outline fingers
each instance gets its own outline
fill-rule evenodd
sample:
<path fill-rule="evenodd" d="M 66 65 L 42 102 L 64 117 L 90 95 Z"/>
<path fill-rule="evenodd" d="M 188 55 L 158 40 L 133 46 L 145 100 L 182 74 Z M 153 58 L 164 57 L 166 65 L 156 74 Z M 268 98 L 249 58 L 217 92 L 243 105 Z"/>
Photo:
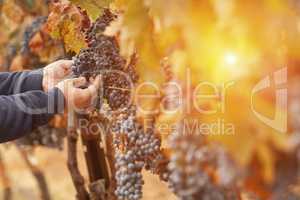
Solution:
<path fill-rule="evenodd" d="M 69 106 L 77 110 L 83 109 L 84 110 L 88 108 L 92 108 L 95 106 L 96 100 L 98 96 L 99 90 L 101 86 L 101 76 L 97 76 L 94 80 L 91 80 L 91 84 L 85 89 L 80 89 L 79 87 L 87 84 L 87 80 L 83 77 L 65 80 L 58 84 L 58 88 L 62 90 L 67 100 Z"/>
<path fill-rule="evenodd" d="M 60 64 L 61 69 L 62 67 L 63 73 L 65 76 L 70 74 L 72 70 L 73 61 L 71 60 L 61 60 L 60 61 L 59 60 Z"/>
<path fill-rule="evenodd" d="M 97 92 L 98 91 L 101 85 L 101 81 L 102 77 L 101 75 L 98 75 L 95 79 L 91 81 L 92 83 L 89 87 L 89 88 L 94 90 L 94 88 Z"/>
<path fill-rule="evenodd" d="M 89 86 L 85 91 L 85 92 L 89 94 L 86 96 L 90 96 L 88 97 L 92 98 L 98 95 L 98 92 L 100 88 L 101 82 L 101 75 L 99 75 L 93 80 L 90 81 L 92 82 Z"/>
<path fill-rule="evenodd" d="M 51 82 L 55 85 L 59 82 L 64 79 L 69 75 L 71 74 L 72 70 L 73 61 L 71 60 L 60 60 L 46 66 L 43 71 L 44 73 L 44 78 Z"/>
<path fill-rule="evenodd" d="M 76 88 L 86 85 L 87 82 L 85 78 L 83 77 L 78 78 L 70 79 L 73 85 L 73 87 L 77 87 Z"/>
<path fill-rule="evenodd" d="M 55 62 L 49 65 L 48 64 L 49 69 L 53 70 L 54 74 L 55 72 L 55 77 L 57 78 L 61 77 L 62 78 L 68 75 L 72 72 L 72 68 L 73 62 L 72 60 L 59 60 Z"/>
<path fill-rule="evenodd" d="M 89 107 L 93 105 L 94 104 L 99 92 L 99 90 L 101 83 L 101 76 L 97 76 L 92 82 L 89 86 L 89 87 L 85 89 L 82 89 L 79 91 L 76 92 L 80 92 L 80 100 L 86 103 L 82 103 L 86 105 L 85 107 Z"/>

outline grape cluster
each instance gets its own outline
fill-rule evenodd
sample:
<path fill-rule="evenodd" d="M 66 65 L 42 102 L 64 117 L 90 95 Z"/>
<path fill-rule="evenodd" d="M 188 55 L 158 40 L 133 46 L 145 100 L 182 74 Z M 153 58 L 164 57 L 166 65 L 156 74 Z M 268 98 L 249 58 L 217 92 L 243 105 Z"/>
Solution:
<path fill-rule="evenodd" d="M 132 92 L 133 86 L 131 82 L 131 78 L 128 79 L 127 76 L 128 75 L 124 76 L 118 72 L 108 72 L 103 78 L 104 88 L 103 95 L 105 99 L 109 102 L 110 107 L 114 110 L 121 108 L 124 108 L 130 106 L 132 98 Z"/>
<path fill-rule="evenodd" d="M 115 160 L 116 175 L 117 187 L 115 191 L 116 196 L 121 200 L 125 199 L 132 200 L 136 200 L 141 199 L 142 195 L 142 189 L 143 181 L 141 172 L 144 166 L 144 163 L 142 159 L 142 152 L 136 144 L 137 139 L 138 139 L 140 134 L 142 134 L 140 125 L 138 126 L 135 116 L 135 109 L 133 105 L 126 112 L 118 113 L 114 118 L 111 128 L 114 138 L 113 140 L 114 144 L 114 148 L 116 149 Z"/>
<path fill-rule="evenodd" d="M 73 57 L 74 61 L 73 72 L 75 76 L 82 76 L 87 77 L 94 76 L 105 70 L 122 70 L 126 64 L 126 60 L 120 56 L 120 52 L 118 44 L 115 38 L 111 36 L 107 36 L 103 33 L 107 26 L 109 26 L 110 22 L 114 20 L 117 17 L 107 9 L 105 9 L 102 16 L 97 19 L 90 27 L 86 32 L 86 41 L 88 44 L 88 48 L 82 49 L 77 56 Z"/>
<path fill-rule="evenodd" d="M 75 76 L 82 76 L 87 77 L 94 76 L 106 70 L 122 70 L 126 63 L 125 59 L 122 58 L 119 53 L 119 48 L 116 41 L 114 37 L 106 36 L 101 34 L 96 41 L 89 47 L 81 50 L 78 55 L 73 58 L 74 60 L 73 72 Z"/>
<path fill-rule="evenodd" d="M 174 132 L 170 137 L 170 148 L 172 149 L 172 153 L 170 158 L 170 162 L 168 166 L 170 171 L 169 182 L 170 186 L 174 193 L 178 195 L 182 199 L 196 199 L 197 195 L 201 192 L 204 187 L 210 183 L 209 177 L 202 168 L 205 161 L 209 160 L 209 152 L 205 148 L 200 150 L 199 146 L 202 146 L 202 141 L 197 137 L 193 135 L 182 135 L 178 132 Z"/>
<path fill-rule="evenodd" d="M 136 142 L 137 145 L 142 152 L 143 159 L 145 163 L 145 168 L 153 173 L 159 175 L 160 179 L 166 181 L 167 181 L 169 176 L 169 172 L 167 168 L 168 160 L 165 154 L 163 154 L 161 147 L 161 138 L 154 132 L 155 128 L 154 125 L 155 121 L 153 119 L 152 124 L 148 129 L 144 131 L 144 133 L 139 135 L 139 137 Z"/>
<path fill-rule="evenodd" d="M 93 46 L 93 44 L 95 44 L 99 38 L 98 37 L 102 35 L 106 28 L 107 27 L 109 26 L 111 22 L 117 18 L 118 17 L 114 14 L 108 9 L 104 9 L 103 12 L 102 16 L 98 18 L 92 26 L 87 30 L 86 37 L 86 42 L 87 42 L 89 46 Z"/>
<path fill-rule="evenodd" d="M 141 123 L 137 121 L 136 107 L 131 104 L 131 89 L 138 80 L 135 68 L 137 57 L 134 53 L 127 64 L 125 59 L 120 54 L 120 50 L 117 42 L 114 37 L 104 35 L 104 29 L 117 17 L 108 10 L 105 10 L 102 16 L 93 23 L 86 33 L 87 48 L 81 50 L 78 55 L 74 57 L 73 74 L 77 77 L 81 76 L 87 79 L 102 74 L 103 92 L 103 100 L 98 112 L 110 122 L 110 131 L 113 135 L 113 141 L 115 152 L 115 162 L 117 187 L 115 193 L 118 199 L 136 200 L 141 199 L 142 195 L 143 178 L 141 172 L 144 167 L 159 174 L 164 174 L 166 170 L 161 169 L 166 169 L 165 158 L 162 154 L 160 148 L 160 138 L 155 135 L 153 129 L 145 131 Z M 161 175 L 166 178 L 168 175 Z M 158 166 L 160 169 L 156 170 Z"/>
<path fill-rule="evenodd" d="M 84 76 L 87 80 L 91 77 L 101 74 L 103 79 L 103 97 L 108 100 L 110 107 L 115 110 L 129 105 L 131 98 L 131 94 L 132 84 L 138 79 L 134 70 L 135 58 L 133 56 L 129 65 L 126 65 L 126 61 L 120 54 L 120 50 L 117 42 L 114 37 L 104 35 L 103 32 L 105 29 L 116 16 L 108 10 L 105 10 L 102 16 L 95 21 L 87 32 L 86 35 L 86 39 L 88 43 L 88 48 L 82 49 L 77 56 L 74 57 L 73 73 L 75 77 Z"/>
<path fill-rule="evenodd" d="M 135 116 L 136 112 L 135 108 L 134 106 L 130 106 L 129 108 L 121 112 L 116 113 L 113 118 L 111 128 L 113 135 L 114 133 L 115 139 L 114 144 L 116 148 L 121 148 L 120 144 L 123 143 L 127 146 L 131 146 L 131 147 L 135 145 L 135 142 L 139 134 L 138 129 L 139 131 L 139 127 L 135 126 L 137 125 Z"/>
<path fill-rule="evenodd" d="M 23 39 L 20 51 L 22 55 L 23 54 L 28 54 L 30 53 L 30 49 L 29 45 L 30 41 L 35 34 L 41 29 L 42 25 L 46 22 L 47 18 L 48 17 L 42 16 L 40 17 L 38 17 L 35 19 L 33 21 L 30 25 L 26 27 L 24 32 L 23 35 Z"/>
<path fill-rule="evenodd" d="M 169 143 L 171 151 L 170 161 L 168 165 L 169 173 L 170 173 L 168 178 L 171 190 L 181 199 L 189 199 L 226 200 L 228 195 L 233 196 L 228 199 L 238 199 L 237 193 L 231 194 L 225 188 L 229 187 L 232 182 L 233 177 L 231 173 L 234 170 L 229 170 L 231 166 L 229 166 L 227 158 L 218 147 L 209 146 L 204 142 L 204 138 L 195 134 L 185 134 L 177 131 L 170 136 Z M 210 173 L 207 172 L 207 166 L 214 169 L 220 179 L 218 183 L 214 182 Z"/>
<path fill-rule="evenodd" d="M 146 158 L 150 158 L 148 159 L 151 160 L 151 158 L 155 158 L 160 149 L 160 140 L 153 135 L 154 134 L 145 133 L 141 133 L 137 139 L 136 141 L 136 145 L 140 148 L 142 156 Z"/>
<path fill-rule="evenodd" d="M 74 60 L 74 67 L 73 74 L 76 76 L 83 76 L 89 79 L 89 77 L 94 77 L 95 75 L 102 74 L 103 88 L 103 97 L 108 101 L 111 108 L 115 110 L 126 106 L 130 104 L 131 99 L 132 79 L 122 69 L 123 64 L 126 62 L 122 60 L 117 60 L 115 56 L 111 55 L 110 54 L 111 58 L 104 53 L 109 50 L 105 47 L 105 43 L 107 44 L 111 42 L 111 44 L 115 42 L 108 38 L 108 39 L 94 48 L 90 48 L 82 50 L 78 56 Z"/>
<path fill-rule="evenodd" d="M 137 200 L 138 200 L 142 198 L 142 187 L 144 183 L 141 171 L 144 165 L 145 164 L 141 161 L 136 161 L 136 157 L 135 152 L 131 151 L 133 150 L 128 150 L 127 152 L 123 153 L 119 151 L 115 154 L 116 160 L 116 170 L 117 168 L 116 175 L 117 187 L 115 191 L 116 196 L 120 199 Z"/>
<path fill-rule="evenodd" d="M 63 148 L 63 140 L 66 135 L 66 133 L 65 129 L 54 128 L 49 125 L 45 125 L 37 128 L 30 134 L 16 141 L 19 146 L 25 146 L 23 147 L 31 146 L 29 147 L 36 146 L 41 146 L 62 150 Z"/>
<path fill-rule="evenodd" d="M 165 157 L 162 155 L 160 147 L 161 143 L 159 138 L 153 133 L 153 129 L 151 128 L 147 131 L 137 119 L 136 114 L 136 106 L 131 106 L 124 111 L 116 113 L 112 120 L 111 131 L 113 134 L 113 143 L 117 153 L 115 157 L 116 163 L 116 179 L 117 183 L 116 194 L 119 199 L 126 199 L 131 200 L 140 199 L 142 195 L 142 190 L 143 180 L 141 174 L 141 172 L 144 167 L 158 174 L 163 174 L 163 170 L 162 164 L 165 164 Z"/>
<path fill-rule="evenodd" d="M 122 144 L 131 149 L 134 149 L 136 155 L 136 159 L 144 161 L 146 165 L 150 168 L 152 163 L 155 159 L 159 160 L 158 156 L 160 155 L 160 148 L 161 144 L 160 139 L 153 132 L 152 128 L 147 131 L 145 131 L 141 123 L 137 121 L 136 116 L 136 110 L 135 106 L 130 106 L 124 113 L 119 114 L 115 120 L 112 125 L 112 132 L 116 135 L 115 146 L 117 148 L 122 148 Z"/>

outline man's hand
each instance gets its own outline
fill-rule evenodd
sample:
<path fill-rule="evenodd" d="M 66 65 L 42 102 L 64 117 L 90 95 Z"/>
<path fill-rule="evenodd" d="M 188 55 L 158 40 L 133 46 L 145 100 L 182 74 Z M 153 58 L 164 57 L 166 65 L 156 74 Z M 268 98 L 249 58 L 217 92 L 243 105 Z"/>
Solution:
<path fill-rule="evenodd" d="M 99 75 L 95 79 L 90 81 L 90 85 L 85 89 L 83 89 L 79 88 L 79 87 L 87 85 L 87 83 L 86 79 L 82 77 L 80 78 L 71 79 L 65 80 L 59 83 L 56 87 L 60 89 L 63 93 L 65 98 L 66 103 L 68 108 L 71 108 L 77 111 L 86 110 L 95 106 L 96 101 L 98 94 L 99 89 L 101 85 L 101 76 Z"/>
<path fill-rule="evenodd" d="M 71 60 L 60 60 L 47 65 L 43 70 L 43 77 L 42 86 L 44 91 L 46 92 L 54 87 L 61 81 L 67 77 L 71 72 L 71 67 L 73 63 L 73 61 Z"/>

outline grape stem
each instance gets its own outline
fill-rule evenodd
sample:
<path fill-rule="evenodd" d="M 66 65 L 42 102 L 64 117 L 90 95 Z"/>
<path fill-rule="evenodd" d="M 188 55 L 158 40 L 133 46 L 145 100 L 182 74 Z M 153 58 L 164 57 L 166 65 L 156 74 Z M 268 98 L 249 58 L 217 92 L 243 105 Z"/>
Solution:
<path fill-rule="evenodd" d="M 77 150 L 77 146 L 78 136 L 76 132 L 76 126 L 74 125 L 75 112 L 71 109 L 69 109 L 68 114 L 68 133 L 67 140 L 68 154 L 67 163 L 70 174 L 77 193 L 76 196 L 78 200 L 90 200 L 88 191 L 85 187 L 84 179 L 80 172 L 78 167 Z M 73 122 L 70 121 L 74 120 Z"/>
<path fill-rule="evenodd" d="M 123 91 L 130 91 L 130 89 L 126 88 L 122 88 L 118 87 L 108 86 L 107 88 L 111 89 L 115 89 Z"/>

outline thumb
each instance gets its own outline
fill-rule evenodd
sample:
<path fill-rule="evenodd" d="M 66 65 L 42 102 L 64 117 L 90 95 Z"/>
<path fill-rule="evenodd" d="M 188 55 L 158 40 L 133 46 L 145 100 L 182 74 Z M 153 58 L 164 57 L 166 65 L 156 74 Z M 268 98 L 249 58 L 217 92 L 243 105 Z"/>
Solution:
<path fill-rule="evenodd" d="M 99 89 L 101 85 L 101 77 L 102 79 L 101 75 L 98 75 L 93 81 L 91 85 L 89 85 L 88 89 L 91 93 L 93 95 L 98 94 Z"/>
<path fill-rule="evenodd" d="M 81 94 L 82 98 L 90 99 L 95 97 L 98 96 L 99 90 L 101 83 L 101 77 L 99 76 L 97 76 L 93 82 L 88 86 L 88 88 L 81 90 Z"/>

